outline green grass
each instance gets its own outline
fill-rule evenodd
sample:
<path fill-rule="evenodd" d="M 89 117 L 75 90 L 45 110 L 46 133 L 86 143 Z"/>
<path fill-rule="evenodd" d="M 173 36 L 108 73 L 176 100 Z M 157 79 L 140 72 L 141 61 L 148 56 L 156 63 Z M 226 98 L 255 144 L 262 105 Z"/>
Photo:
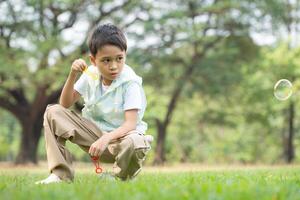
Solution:
<path fill-rule="evenodd" d="M 78 170 L 74 182 L 70 184 L 66 183 L 47 185 L 34 185 L 35 181 L 45 177 L 47 175 L 45 170 L 26 170 L 21 168 L 0 170 L 0 199 L 6 200 L 17 199 L 31 199 L 29 200 L 40 199 L 44 200 L 51 199 L 64 199 L 71 200 L 82 199 L 86 200 L 95 199 L 105 199 L 109 200 L 116 199 L 127 199 L 134 200 L 147 199 L 151 200 L 170 199 L 198 199 L 225 200 L 240 199 L 242 200 L 289 199 L 293 200 L 300 199 L 300 169 L 293 167 L 280 167 L 282 168 L 244 169 L 216 170 L 206 170 L 190 172 L 158 171 L 147 171 L 140 174 L 136 180 L 124 182 L 118 181 L 101 181 L 92 171 Z"/>

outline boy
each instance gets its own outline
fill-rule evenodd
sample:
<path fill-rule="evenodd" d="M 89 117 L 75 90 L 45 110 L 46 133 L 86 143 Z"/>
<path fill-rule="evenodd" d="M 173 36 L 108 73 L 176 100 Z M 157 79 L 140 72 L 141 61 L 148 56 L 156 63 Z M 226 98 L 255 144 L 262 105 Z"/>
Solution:
<path fill-rule="evenodd" d="M 88 67 L 84 60 L 78 59 L 73 62 L 70 72 L 62 91 L 59 104 L 48 106 L 44 116 L 44 126 L 46 147 L 49 171 L 51 173 L 49 177 L 36 183 L 43 184 L 54 183 L 64 181 L 72 181 L 74 177 L 71 155 L 65 147 L 66 139 L 78 145 L 93 157 L 100 156 L 100 161 L 114 163 L 113 172 L 114 177 L 124 180 L 130 179 L 136 176 L 141 169 L 143 161 L 147 152 L 150 148 L 151 136 L 145 136 L 144 134 L 147 129 L 147 124 L 142 120 L 146 106 L 146 101 L 142 85 L 142 80 L 130 67 L 125 64 L 127 47 L 126 39 L 122 31 L 112 24 L 97 25 L 93 30 L 88 40 L 88 44 L 90 52 L 90 61 L 93 65 Z M 80 97 L 83 97 L 85 104 L 81 116 L 66 108 L 70 108 Z M 75 83 L 76 77 L 87 69 L 89 73 L 83 73 L 78 81 Z M 99 78 L 89 75 L 97 73 Z"/>

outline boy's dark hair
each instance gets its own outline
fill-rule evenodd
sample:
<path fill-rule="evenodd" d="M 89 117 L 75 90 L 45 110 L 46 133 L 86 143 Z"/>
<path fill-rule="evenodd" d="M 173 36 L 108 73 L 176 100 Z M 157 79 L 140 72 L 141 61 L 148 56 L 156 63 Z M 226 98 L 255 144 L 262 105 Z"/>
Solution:
<path fill-rule="evenodd" d="M 97 53 L 97 51 L 106 45 L 113 45 L 118 47 L 123 51 L 127 51 L 127 42 L 124 33 L 116 26 L 112 24 L 105 24 L 101 25 L 97 25 L 92 31 L 88 39 L 88 46 L 91 53 L 94 57 Z"/>

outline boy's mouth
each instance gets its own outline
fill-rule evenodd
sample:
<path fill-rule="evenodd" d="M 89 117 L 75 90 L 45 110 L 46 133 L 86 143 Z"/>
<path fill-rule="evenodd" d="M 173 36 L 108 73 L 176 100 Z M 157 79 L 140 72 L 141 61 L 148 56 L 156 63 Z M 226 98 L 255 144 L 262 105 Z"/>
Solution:
<path fill-rule="evenodd" d="M 118 73 L 111 73 L 112 78 L 113 77 L 117 77 L 118 75 Z"/>

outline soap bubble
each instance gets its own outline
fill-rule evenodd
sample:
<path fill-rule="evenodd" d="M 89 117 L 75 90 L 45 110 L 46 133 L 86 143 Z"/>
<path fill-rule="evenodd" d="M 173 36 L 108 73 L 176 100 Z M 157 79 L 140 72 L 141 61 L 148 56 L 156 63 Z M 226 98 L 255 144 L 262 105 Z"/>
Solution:
<path fill-rule="evenodd" d="M 289 80 L 285 79 L 282 79 L 280 80 L 275 84 L 274 89 L 274 95 L 278 100 L 282 101 L 286 100 L 291 96 L 293 91 L 293 89 L 292 91 L 293 87 L 292 83 Z"/>

